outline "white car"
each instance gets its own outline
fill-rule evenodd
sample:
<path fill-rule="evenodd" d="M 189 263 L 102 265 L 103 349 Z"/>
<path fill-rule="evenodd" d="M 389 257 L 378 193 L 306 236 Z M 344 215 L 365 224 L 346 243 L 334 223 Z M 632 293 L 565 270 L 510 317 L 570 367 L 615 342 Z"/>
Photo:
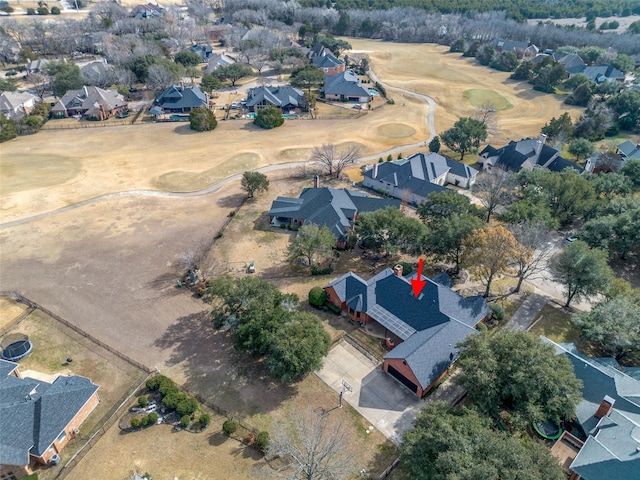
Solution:
<path fill-rule="evenodd" d="M 352 108 L 357 109 L 362 109 L 362 105 L 358 103 L 357 103 L 355 104 L 354 104 Z"/>
<path fill-rule="evenodd" d="M 235 101 L 231 103 L 231 109 L 237 109 L 238 107 L 238 102 Z"/>

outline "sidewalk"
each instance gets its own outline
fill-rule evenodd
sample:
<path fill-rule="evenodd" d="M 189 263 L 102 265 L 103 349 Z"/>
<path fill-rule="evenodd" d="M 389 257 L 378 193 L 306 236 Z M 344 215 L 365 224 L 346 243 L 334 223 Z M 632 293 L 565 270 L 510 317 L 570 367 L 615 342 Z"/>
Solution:
<path fill-rule="evenodd" d="M 519 331 L 527 330 L 530 325 L 547 302 L 547 298 L 541 295 L 532 292 L 524 301 L 505 326 L 514 330 Z"/>

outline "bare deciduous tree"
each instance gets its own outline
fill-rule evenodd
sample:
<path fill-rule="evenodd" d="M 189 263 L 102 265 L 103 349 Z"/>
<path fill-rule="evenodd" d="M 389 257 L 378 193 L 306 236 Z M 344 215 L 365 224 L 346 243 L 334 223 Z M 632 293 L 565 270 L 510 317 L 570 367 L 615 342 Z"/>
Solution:
<path fill-rule="evenodd" d="M 513 293 L 519 292 L 523 281 L 532 278 L 537 278 L 538 274 L 545 270 L 546 264 L 551 255 L 552 251 L 549 247 L 552 237 L 549 229 L 543 223 L 525 222 L 508 227 L 520 245 L 512 260 L 512 265 L 518 278 L 518 283 Z"/>
<path fill-rule="evenodd" d="M 352 443 L 342 421 L 331 419 L 328 414 L 318 414 L 309 409 L 305 412 L 291 412 L 288 418 L 275 429 L 268 452 L 269 457 L 279 459 L 272 463 L 273 471 L 269 472 L 271 476 L 278 478 L 316 480 L 338 478 L 350 478 L 355 468 L 353 451 L 349 448 Z M 276 467 L 275 463 L 282 464 Z"/>
<path fill-rule="evenodd" d="M 338 150 L 334 144 L 324 144 L 319 147 L 314 147 L 308 161 L 318 164 L 327 175 L 339 177 L 343 170 L 348 166 L 356 163 L 360 156 L 360 148 L 356 146 L 350 146 L 342 150 Z"/>
<path fill-rule="evenodd" d="M 483 172 L 479 174 L 475 183 L 472 188 L 473 193 L 478 197 L 483 205 L 487 210 L 487 215 L 486 222 L 489 222 L 492 214 L 499 205 L 507 206 L 513 198 L 516 185 L 515 177 L 510 173 L 500 168 L 494 167 L 491 172 Z"/>
<path fill-rule="evenodd" d="M 35 91 L 38 96 L 43 99 L 45 92 L 49 88 L 50 80 L 50 76 L 40 73 L 33 73 L 28 76 L 28 81 Z"/>
<path fill-rule="evenodd" d="M 489 101 L 482 103 L 477 109 L 476 119 L 484 123 L 486 127 L 487 131 L 490 135 L 494 135 L 498 132 L 497 125 L 497 110 L 495 104 Z"/>

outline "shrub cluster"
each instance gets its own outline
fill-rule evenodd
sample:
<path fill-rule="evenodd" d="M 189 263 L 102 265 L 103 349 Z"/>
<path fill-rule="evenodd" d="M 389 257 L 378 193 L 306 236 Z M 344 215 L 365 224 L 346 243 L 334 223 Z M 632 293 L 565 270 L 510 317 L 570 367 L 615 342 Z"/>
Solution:
<path fill-rule="evenodd" d="M 199 404 L 195 398 L 191 397 L 180 391 L 177 385 L 172 380 L 164 376 L 160 375 L 150 379 L 146 383 L 147 388 L 151 390 L 158 391 L 162 397 L 162 401 L 165 408 L 176 411 L 181 417 L 186 415 L 190 416 L 198 410 Z"/>

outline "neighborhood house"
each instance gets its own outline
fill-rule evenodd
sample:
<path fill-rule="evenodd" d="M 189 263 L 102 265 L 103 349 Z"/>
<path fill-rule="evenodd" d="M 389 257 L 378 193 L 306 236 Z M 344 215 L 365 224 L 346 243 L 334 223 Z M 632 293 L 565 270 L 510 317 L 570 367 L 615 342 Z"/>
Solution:
<path fill-rule="evenodd" d="M 327 100 L 363 103 L 367 103 L 373 100 L 371 92 L 361 84 L 360 80 L 351 71 L 344 71 L 334 75 L 325 75 L 323 92 Z"/>
<path fill-rule="evenodd" d="M 0 359 L 0 478 L 4 480 L 19 479 L 32 473 L 36 465 L 56 464 L 60 462 L 60 454 L 71 439 L 78 435 L 80 426 L 99 403 L 97 392 L 99 387 L 95 385 L 87 378 L 75 375 L 67 376 L 60 375 L 52 383 L 27 377 L 22 378 L 18 370 L 18 364 Z"/>
<path fill-rule="evenodd" d="M 302 107 L 304 102 L 304 95 L 302 91 L 290 86 L 264 86 L 260 87 L 251 88 L 248 93 L 246 103 L 246 107 L 250 112 L 254 112 L 261 108 L 269 106 L 275 106 L 286 112 Z"/>
<path fill-rule="evenodd" d="M 519 141 L 512 141 L 506 146 L 497 149 L 489 144 L 480 152 L 478 160 L 484 169 L 491 170 L 492 167 L 498 167 L 509 171 L 518 172 L 523 169 L 532 170 L 535 168 L 544 168 L 556 172 L 560 172 L 567 168 L 572 168 L 582 173 L 582 169 L 577 165 L 567 160 L 560 156 L 560 150 L 545 144 L 546 140 L 546 135 L 542 133 L 538 139 L 527 138 Z"/>
<path fill-rule="evenodd" d="M 54 118 L 60 118 L 81 115 L 88 119 L 97 120 L 104 120 L 119 112 L 128 110 L 128 104 L 122 95 L 112 90 L 106 90 L 93 86 L 86 86 L 77 90 L 70 90 L 59 100 L 55 104 L 51 109 L 51 113 Z"/>
<path fill-rule="evenodd" d="M 581 479 L 588 480 L 639 479 L 640 475 L 640 380 L 640 368 L 628 368 L 626 373 L 621 371 L 616 361 L 611 358 L 591 358 L 581 354 L 573 344 L 558 344 L 542 336 L 542 339 L 555 347 L 557 354 L 565 355 L 572 364 L 576 375 L 583 383 L 582 391 L 583 399 L 576 407 L 577 421 L 582 429 L 581 439 L 566 430 L 552 448 L 552 452 L 560 461 L 570 475 L 571 480 Z"/>
<path fill-rule="evenodd" d="M 16 120 L 21 118 L 30 113 L 35 106 L 35 104 L 42 100 L 38 97 L 26 92 L 13 92 L 5 91 L 0 96 L 0 112 L 6 116 L 7 118 Z"/>
<path fill-rule="evenodd" d="M 308 223 L 316 224 L 320 227 L 327 226 L 338 239 L 337 248 L 346 248 L 347 235 L 353 228 L 359 214 L 366 212 L 371 212 L 391 206 L 399 208 L 400 204 L 399 200 L 374 198 L 360 192 L 346 189 L 318 188 L 316 179 L 316 187 L 304 189 L 298 198 L 282 197 L 276 197 L 268 213 L 272 226 L 279 226 L 284 225 L 298 227 Z"/>
<path fill-rule="evenodd" d="M 462 163 L 444 157 L 435 153 L 426 154 L 418 153 L 408 158 L 390 162 L 382 162 L 365 168 L 363 186 L 376 190 L 382 190 L 394 197 L 411 203 L 418 204 L 424 202 L 430 193 L 444 191 L 444 184 L 454 184 L 468 189 L 475 181 L 478 171 Z"/>
<path fill-rule="evenodd" d="M 172 86 L 163 91 L 155 100 L 155 105 L 161 108 L 164 113 L 189 113 L 193 108 L 200 107 L 205 107 L 209 104 L 207 96 L 198 86 L 185 87 L 181 84 Z"/>
<path fill-rule="evenodd" d="M 427 282 L 418 297 L 414 296 L 410 280 L 418 277 L 415 273 L 408 278 L 402 276 L 403 267 L 399 265 L 393 269 L 387 268 L 367 281 L 352 272 L 345 274 L 324 287 L 328 300 L 355 321 L 367 324 L 375 322 L 384 328 L 387 347 L 393 349 L 383 358 L 383 369 L 421 398 L 445 375 L 458 356 L 457 344 L 471 334 L 477 333 L 475 326 L 489 315 L 490 309 L 481 296 L 463 297 L 446 286 L 426 277 L 420 277 Z"/>

